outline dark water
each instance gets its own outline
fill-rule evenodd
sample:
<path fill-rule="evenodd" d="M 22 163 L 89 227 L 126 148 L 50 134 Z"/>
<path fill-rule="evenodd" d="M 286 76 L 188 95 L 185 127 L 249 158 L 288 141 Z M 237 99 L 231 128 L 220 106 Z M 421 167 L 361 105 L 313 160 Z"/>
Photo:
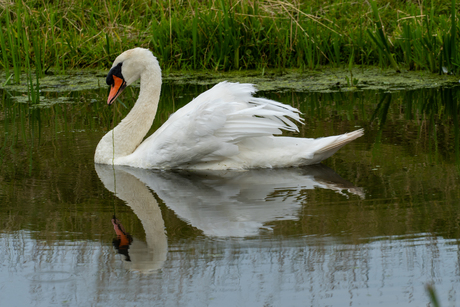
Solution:
<path fill-rule="evenodd" d="M 65 102 L 31 109 L 13 97 L 19 94 L 1 91 L 2 105 L 0 112 L 0 298 L 5 306 L 375 306 L 426 306 L 430 303 L 425 286 L 433 283 L 442 306 L 460 305 L 460 203 L 459 88 L 393 92 L 323 93 L 269 92 L 258 94 L 299 107 L 307 119 L 298 136 L 317 137 L 342 133 L 364 127 L 367 133 L 318 166 L 291 169 L 238 172 L 162 172 L 120 167 L 94 166 L 93 151 L 102 135 L 127 113 L 137 94 L 137 89 L 126 90 L 121 102 L 112 107 L 106 107 L 106 89 L 84 92 L 42 93 L 48 103 L 65 96 Z M 162 96 L 162 104 L 153 130 L 174 111 L 206 88 L 202 86 L 166 84 Z"/>

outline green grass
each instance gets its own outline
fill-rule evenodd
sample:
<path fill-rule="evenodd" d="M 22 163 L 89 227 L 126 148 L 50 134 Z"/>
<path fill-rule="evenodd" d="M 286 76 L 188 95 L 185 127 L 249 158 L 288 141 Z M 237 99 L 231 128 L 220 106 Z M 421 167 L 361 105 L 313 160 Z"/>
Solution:
<path fill-rule="evenodd" d="M 435 73 L 445 71 L 453 73 L 458 72 L 460 65 L 457 54 L 459 21 L 456 17 L 456 1 L 380 1 L 372 0 L 364 2 L 347 0 L 314 1 L 261 0 L 225 1 L 221 0 L 115 1 L 75 1 L 14 0 L 0 3 L 0 45 L 1 49 L 0 66 L 6 73 L 8 81 L 18 83 L 21 71 L 33 69 L 38 76 L 48 73 L 61 73 L 73 68 L 108 68 L 117 54 L 127 49 L 139 46 L 150 48 L 158 58 L 165 69 L 201 69 L 226 70 L 280 68 L 295 67 L 305 69 L 314 69 L 322 65 L 344 66 L 348 65 L 377 65 L 394 69 L 425 69 Z"/>

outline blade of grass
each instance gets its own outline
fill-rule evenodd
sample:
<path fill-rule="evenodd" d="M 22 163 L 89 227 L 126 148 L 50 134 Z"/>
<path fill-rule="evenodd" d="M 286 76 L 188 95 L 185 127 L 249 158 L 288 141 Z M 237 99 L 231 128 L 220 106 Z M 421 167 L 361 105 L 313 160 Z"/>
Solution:
<path fill-rule="evenodd" d="M 383 31 L 383 27 L 380 20 L 380 17 L 377 6 L 374 0 L 369 0 L 375 20 L 374 21 L 377 28 L 377 37 L 373 35 L 369 29 L 368 28 L 368 33 L 369 33 L 372 39 L 377 45 L 381 51 L 385 54 L 393 68 L 398 72 L 400 72 L 399 66 L 398 65 L 394 59 L 392 54 L 391 54 L 387 39 L 384 32 Z"/>

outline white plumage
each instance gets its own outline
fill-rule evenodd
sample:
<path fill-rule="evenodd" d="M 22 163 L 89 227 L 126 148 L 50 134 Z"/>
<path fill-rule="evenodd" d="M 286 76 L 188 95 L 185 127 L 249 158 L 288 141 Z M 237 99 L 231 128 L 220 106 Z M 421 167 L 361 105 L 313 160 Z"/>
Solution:
<path fill-rule="evenodd" d="M 139 97 L 134 107 L 120 124 L 102 138 L 96 149 L 95 163 L 125 165 L 142 168 L 171 169 L 237 169 L 287 167 L 314 164 L 326 159 L 347 143 L 363 135 L 362 129 L 346 134 L 316 139 L 285 137 L 274 137 L 284 131 L 298 131 L 296 123 L 302 123 L 298 110 L 292 107 L 269 99 L 254 97 L 256 90 L 252 84 L 222 82 L 197 97 L 188 104 L 170 116 L 166 122 L 146 140 L 142 141 L 152 124 L 158 106 L 161 84 L 161 70 L 155 57 L 146 49 L 136 48 L 122 53 L 115 61 L 106 82 L 113 75 L 124 80 L 124 86 L 117 90 L 115 81 L 109 99 L 110 104 L 126 86 L 141 78 L 141 87 Z M 120 72 L 116 72 L 116 68 L 121 68 Z"/>

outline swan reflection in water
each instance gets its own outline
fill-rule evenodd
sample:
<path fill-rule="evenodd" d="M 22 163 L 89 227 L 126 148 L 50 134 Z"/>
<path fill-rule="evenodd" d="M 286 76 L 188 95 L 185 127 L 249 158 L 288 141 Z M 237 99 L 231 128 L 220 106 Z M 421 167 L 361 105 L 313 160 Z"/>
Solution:
<path fill-rule="evenodd" d="M 258 235 L 268 222 L 283 220 L 298 220 L 298 211 L 306 201 L 305 191 L 317 188 L 333 190 L 346 196 L 343 189 L 364 199 L 363 191 L 338 175 L 331 169 L 321 164 L 298 168 L 276 169 L 264 169 L 241 171 L 160 171 L 118 166 L 95 164 L 97 174 L 106 187 L 130 207 L 142 223 L 146 236 L 145 242 L 130 238 L 115 216 L 112 221 L 119 240 L 130 241 L 129 250 L 118 250 L 125 255 L 125 265 L 127 269 L 144 272 L 154 271 L 162 267 L 165 261 L 168 247 L 164 223 L 158 203 L 149 188 L 180 218 L 203 232 L 205 236 L 222 237 L 242 237 Z"/>

